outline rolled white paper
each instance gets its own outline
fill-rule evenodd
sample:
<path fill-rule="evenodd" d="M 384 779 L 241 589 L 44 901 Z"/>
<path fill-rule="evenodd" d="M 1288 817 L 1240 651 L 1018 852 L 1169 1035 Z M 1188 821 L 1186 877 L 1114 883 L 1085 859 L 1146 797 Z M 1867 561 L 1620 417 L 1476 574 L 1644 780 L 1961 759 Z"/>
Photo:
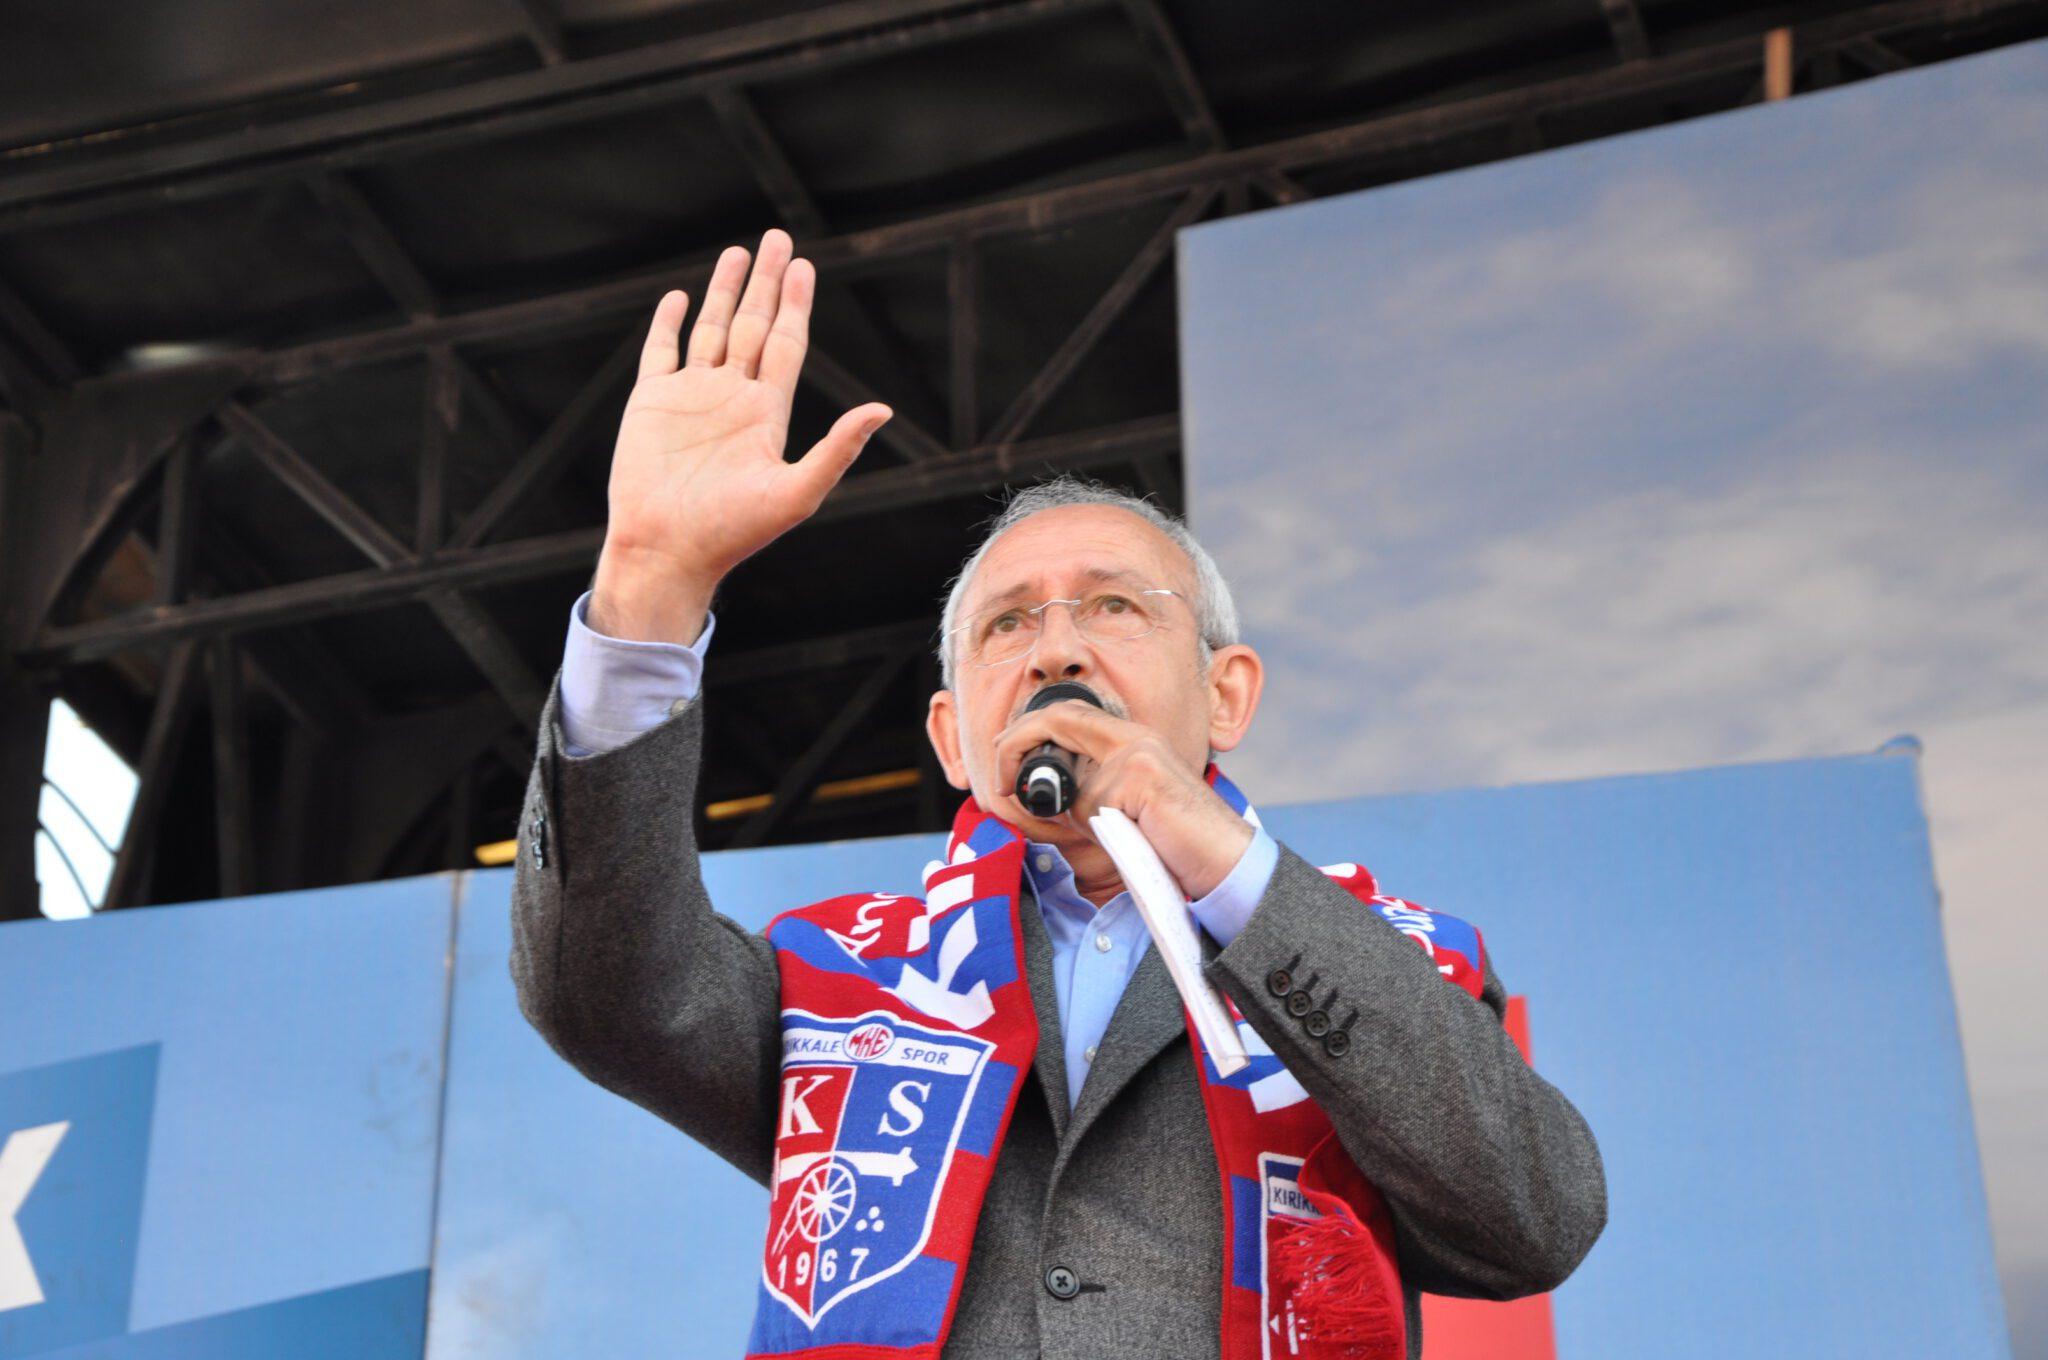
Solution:
<path fill-rule="evenodd" d="M 1118 808 L 1104 808 L 1089 819 L 1095 836 L 1116 865 L 1195 1024 L 1205 1050 L 1223 1077 L 1231 1076 L 1248 1065 L 1248 1054 L 1225 1001 L 1204 975 L 1198 928 L 1188 908 L 1188 899 L 1135 823 Z"/>

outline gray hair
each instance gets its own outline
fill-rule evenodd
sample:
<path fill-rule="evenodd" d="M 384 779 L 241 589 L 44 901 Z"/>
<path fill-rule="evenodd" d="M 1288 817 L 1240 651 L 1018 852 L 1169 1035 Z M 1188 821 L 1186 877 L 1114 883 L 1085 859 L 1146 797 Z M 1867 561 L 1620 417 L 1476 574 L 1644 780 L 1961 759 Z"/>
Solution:
<path fill-rule="evenodd" d="M 1186 554 L 1194 568 L 1194 596 L 1189 602 L 1198 620 L 1200 662 L 1206 670 L 1214 650 L 1239 641 L 1239 619 L 1230 589 L 1215 562 L 1180 518 L 1164 512 L 1147 499 L 1133 496 L 1108 485 L 1067 474 L 1018 491 L 989 523 L 982 539 L 951 584 L 942 615 L 938 652 L 944 688 L 954 688 L 956 671 L 953 637 L 966 591 L 980 563 L 997 539 L 1025 520 L 1044 511 L 1071 506 L 1104 505 L 1128 511 L 1159 530 Z"/>

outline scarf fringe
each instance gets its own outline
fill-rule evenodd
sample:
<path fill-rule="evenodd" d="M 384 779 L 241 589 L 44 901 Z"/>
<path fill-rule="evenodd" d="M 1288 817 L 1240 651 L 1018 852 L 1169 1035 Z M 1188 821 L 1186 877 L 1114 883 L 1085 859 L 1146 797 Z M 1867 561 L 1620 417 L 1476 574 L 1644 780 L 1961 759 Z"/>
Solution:
<path fill-rule="evenodd" d="M 1368 1230 L 1339 1196 L 1305 1189 L 1301 1192 L 1322 1211 L 1322 1217 L 1293 1225 L 1274 1242 L 1278 1278 L 1292 1282 L 1291 1301 L 1295 1315 L 1308 1323 L 1301 1339 L 1309 1344 L 1308 1354 L 1333 1360 L 1377 1360 L 1400 1351 L 1406 1332 L 1401 1300 L 1388 1294 L 1377 1249 Z"/>

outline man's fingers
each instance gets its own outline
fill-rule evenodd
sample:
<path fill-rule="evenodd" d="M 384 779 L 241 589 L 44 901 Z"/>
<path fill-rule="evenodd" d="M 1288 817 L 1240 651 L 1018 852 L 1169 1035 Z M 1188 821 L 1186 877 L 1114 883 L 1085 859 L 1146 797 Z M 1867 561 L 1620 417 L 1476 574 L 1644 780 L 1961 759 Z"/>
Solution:
<path fill-rule="evenodd" d="M 680 327 L 688 308 L 688 296 L 679 290 L 672 290 L 663 296 L 656 308 L 641 355 L 638 372 L 640 378 L 668 375 L 675 372 L 679 364 Z"/>
<path fill-rule="evenodd" d="M 733 318 L 727 340 L 726 362 L 739 368 L 750 377 L 757 375 L 765 340 L 775 321 L 785 271 L 793 253 L 793 244 L 788 234 L 780 229 L 771 229 L 763 236 L 753 272 Z"/>
<path fill-rule="evenodd" d="M 807 349 L 808 328 L 815 288 L 815 270 L 808 260 L 794 259 L 784 274 L 776 317 L 766 338 L 760 363 L 760 379 L 780 389 L 786 403 L 791 402 Z"/>
<path fill-rule="evenodd" d="M 688 347 L 688 364 L 692 366 L 713 366 L 724 362 L 727 351 L 727 336 L 746 275 L 750 257 L 745 248 L 734 246 L 721 253 L 707 287 L 697 322 L 692 330 Z"/>
<path fill-rule="evenodd" d="M 843 414 L 827 434 L 791 467 L 804 493 L 806 515 L 814 511 L 854 462 L 874 432 L 892 416 L 891 408 L 879 403 L 869 403 Z"/>
<path fill-rule="evenodd" d="M 1048 740 L 1073 753 L 1100 763 L 1124 743 L 1119 730 L 1130 726 L 1127 722 L 1080 700 L 1064 700 L 1022 715 L 996 737 L 998 787 L 1010 789 L 1026 755 Z"/>

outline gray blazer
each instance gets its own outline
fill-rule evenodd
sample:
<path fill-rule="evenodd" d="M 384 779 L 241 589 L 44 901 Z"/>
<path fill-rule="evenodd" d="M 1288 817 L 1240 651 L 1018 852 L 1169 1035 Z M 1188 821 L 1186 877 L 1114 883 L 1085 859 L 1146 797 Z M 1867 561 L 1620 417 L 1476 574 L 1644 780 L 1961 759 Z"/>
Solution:
<path fill-rule="evenodd" d="M 1526 1065 L 1500 1023 L 1506 995 L 1488 960 L 1481 1000 L 1442 982 L 1424 952 L 1284 845 L 1271 883 L 1241 935 L 1212 957 L 1207 970 L 1331 1118 L 1346 1149 L 1391 1205 L 1413 1357 L 1422 1349 L 1417 1290 L 1498 1300 L 1551 1289 L 1569 1275 L 1602 1231 L 1606 1216 L 1605 1174 L 1593 1136 L 1571 1103 Z M 511 968 L 522 1012 L 555 1050 L 594 1081 L 652 1111 L 766 1185 L 772 1157 L 780 1062 L 778 970 L 770 944 L 713 911 L 701 879 L 692 820 L 702 741 L 702 698 L 619 748 L 578 759 L 564 753 L 558 672 L 543 710 L 538 752 L 525 795 L 513 896 Z M 950 1357 L 1207 1357 L 1219 1352 L 1225 1211 L 1181 1002 L 1155 949 L 1147 951 L 1122 997 L 1075 1108 L 1069 1113 L 1047 935 L 1038 912 L 1022 910 L 1028 974 L 1042 1030 L 1035 1075 L 1019 1098 L 984 1205 L 946 1354 Z M 1348 1040 L 1315 1039 L 1284 1005 L 1285 972 L 1311 985 Z M 1057 1298 L 1045 1282 L 1055 1266 L 1078 1274 L 1081 1292 Z"/>

